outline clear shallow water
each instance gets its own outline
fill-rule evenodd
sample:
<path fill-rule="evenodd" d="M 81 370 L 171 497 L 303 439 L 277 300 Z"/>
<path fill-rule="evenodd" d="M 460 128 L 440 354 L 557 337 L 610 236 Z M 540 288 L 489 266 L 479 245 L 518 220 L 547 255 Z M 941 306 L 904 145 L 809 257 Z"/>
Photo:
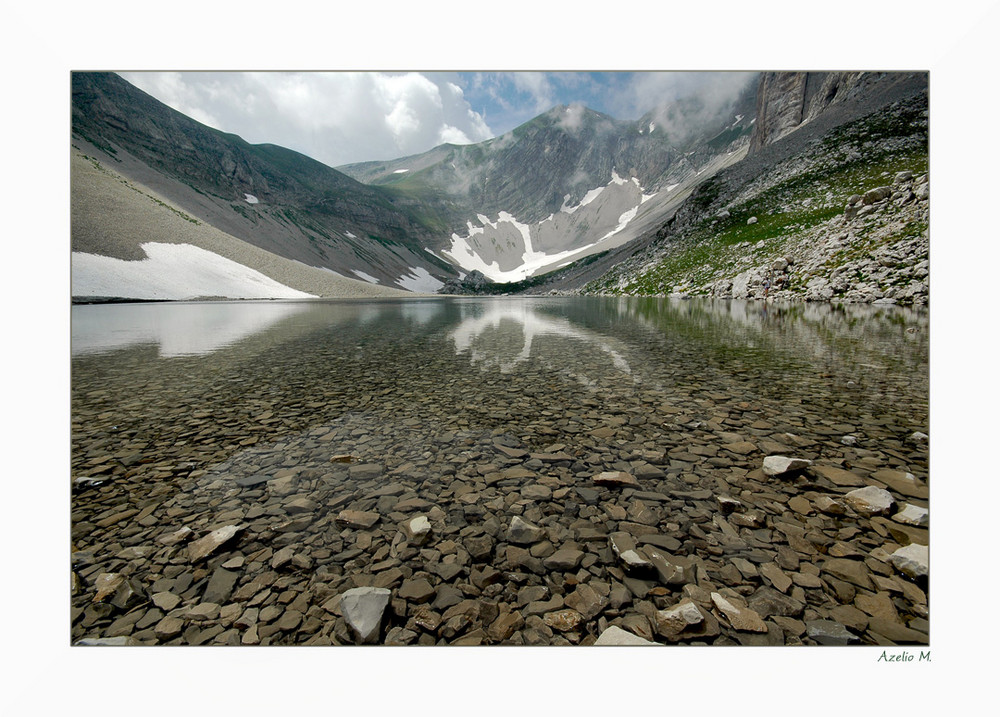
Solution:
<path fill-rule="evenodd" d="M 438 299 L 374 302 L 207 302 L 73 307 L 73 415 L 79 441 L 115 427 L 116 440 L 127 427 L 135 443 L 150 447 L 144 436 L 169 436 L 197 424 L 201 447 L 216 456 L 226 453 L 226 435 L 242 433 L 256 442 L 290 431 L 319 430 L 348 415 L 363 415 L 375 431 L 409 420 L 442 429 L 515 430 L 562 420 L 552 435 L 600 424 L 603 416 L 639 416 L 654 421 L 680 413 L 696 422 L 744 410 L 748 424 L 759 418 L 817 436 L 874 425 L 900 439 L 915 431 L 928 431 L 928 316 L 896 307 L 761 304 L 757 302 L 562 297 L 530 299 Z M 732 430 L 740 429 L 738 416 L 726 415 Z M 86 449 L 77 443 L 73 458 L 82 458 Z M 213 420 L 220 429 L 213 442 Z M 254 416 L 271 413 L 263 423 Z"/>
<path fill-rule="evenodd" d="M 708 495 L 729 493 L 768 512 L 798 490 L 787 480 L 768 485 L 753 477 L 763 455 L 778 450 L 867 472 L 900 468 L 928 481 L 926 449 L 907 439 L 916 431 L 928 432 L 928 315 L 894 307 L 762 304 L 758 302 L 559 297 L 527 299 L 430 299 L 372 302 L 242 302 L 73 307 L 72 413 L 72 477 L 102 481 L 100 486 L 75 495 L 72 519 L 75 546 L 105 557 L 84 574 L 85 580 L 126 568 L 150 583 L 171 579 L 183 559 L 162 548 L 130 565 L 115 557 L 126 546 L 158 545 L 158 537 L 186 526 L 199 535 L 228 523 L 246 526 L 239 550 L 248 557 L 241 588 L 268 569 L 269 552 L 287 544 L 309 559 L 309 570 L 283 579 L 320 605 L 330 585 L 387 573 L 394 561 L 407 570 L 431 572 L 436 591 L 469 579 L 475 564 L 450 573 L 437 543 L 395 555 L 400 502 L 428 514 L 438 542 L 502 534 L 514 514 L 547 527 L 556 544 L 572 544 L 589 530 L 611 531 L 638 507 L 613 491 L 590 505 L 576 491 L 602 470 L 648 471 L 642 489 L 673 497 L 644 507 L 656 513 L 656 528 L 680 541 L 678 551 L 703 561 L 708 576 L 721 585 L 732 577 L 720 555 L 728 539 L 716 525 Z M 594 581 L 614 584 L 614 557 L 592 547 L 585 565 Z M 741 532 L 751 556 L 771 557 L 780 529 Z M 345 528 L 334 519 L 344 509 L 378 512 L 383 520 L 370 530 Z M 197 602 L 209 577 L 195 571 L 184 599 Z M 853 538 L 865 552 L 887 540 L 866 529 Z M 809 519 L 841 541 L 840 526 L 818 516 Z M 97 617 L 77 624 L 80 636 L 101 623 Z M 822 610 L 829 596 L 818 588 L 811 599 Z M 489 557 L 502 570 L 511 551 Z M 310 637 L 287 632 L 282 639 L 292 644 Z"/>

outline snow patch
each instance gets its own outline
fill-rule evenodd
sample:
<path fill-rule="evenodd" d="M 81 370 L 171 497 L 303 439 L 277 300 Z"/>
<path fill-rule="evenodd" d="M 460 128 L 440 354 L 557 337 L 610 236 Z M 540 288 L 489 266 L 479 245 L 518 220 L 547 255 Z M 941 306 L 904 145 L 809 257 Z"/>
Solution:
<path fill-rule="evenodd" d="M 624 179 L 613 168 L 611 181 L 606 185 L 589 190 L 576 206 L 568 206 L 570 194 L 564 195 L 560 213 L 571 214 L 593 202 L 607 189 L 615 185 L 622 186 L 632 184 L 639 190 L 639 200 L 637 204 L 619 215 L 617 226 L 600 238 L 588 244 L 549 254 L 534 248 L 531 233 L 532 228 L 544 230 L 545 223 L 556 219 L 554 214 L 531 226 L 520 222 L 508 212 L 500 211 L 495 222 L 483 214 L 476 215 L 481 226 L 476 225 L 471 221 L 467 221 L 468 234 L 464 237 L 454 232 L 451 237 L 451 247 L 440 252 L 463 269 L 479 271 L 492 280 L 502 282 L 521 281 L 547 266 L 566 265 L 597 245 L 618 234 L 637 216 L 639 207 L 648 200 L 655 197 L 657 193 L 645 194 L 638 178 L 632 177 Z M 473 239 L 478 235 L 486 235 L 486 226 L 496 231 L 502 222 L 512 224 L 522 236 L 524 250 L 518 267 L 507 270 L 501 269 L 497 259 L 487 264 L 478 240 Z"/>
<path fill-rule="evenodd" d="M 258 198 L 251 194 L 245 193 L 245 201 L 249 204 L 256 204 L 259 202 Z"/>
<path fill-rule="evenodd" d="M 582 207 L 592 202 L 604 191 L 605 187 L 601 186 L 594 189 L 589 190 L 585 196 L 581 200 L 579 204 L 573 207 L 570 207 L 566 205 L 570 195 L 565 195 L 563 204 L 560 211 L 571 214 Z"/>
<path fill-rule="evenodd" d="M 409 291 L 420 293 L 435 293 L 444 285 L 441 281 L 434 277 L 425 269 L 421 267 L 414 268 L 411 266 L 409 275 L 404 275 L 398 278 L 395 283 L 405 289 Z"/>
<path fill-rule="evenodd" d="M 98 296 L 145 299 L 188 300 L 200 297 L 222 297 L 238 299 L 271 298 L 316 298 L 310 294 L 290 288 L 253 269 L 209 251 L 189 244 L 171 244 L 151 242 L 140 245 L 148 258 L 138 261 L 130 261 L 80 252 L 72 252 L 72 296 Z"/>
<path fill-rule="evenodd" d="M 351 270 L 353 274 L 365 281 L 374 284 L 379 284 L 379 280 L 376 278 L 362 271 L 358 270 Z"/>
<path fill-rule="evenodd" d="M 393 171 L 393 174 L 400 174 L 409 172 L 409 169 L 400 169 Z"/>
<path fill-rule="evenodd" d="M 606 240 L 623 230 L 636 215 L 639 207 L 637 206 L 622 213 L 619 218 L 619 223 L 616 228 L 609 232 L 600 239 L 599 243 Z"/>
<path fill-rule="evenodd" d="M 665 191 L 668 192 L 672 191 L 680 185 L 678 184 L 671 184 L 666 187 Z"/>
<path fill-rule="evenodd" d="M 354 234 L 349 231 L 345 231 L 345 236 L 352 239 L 358 238 Z"/>

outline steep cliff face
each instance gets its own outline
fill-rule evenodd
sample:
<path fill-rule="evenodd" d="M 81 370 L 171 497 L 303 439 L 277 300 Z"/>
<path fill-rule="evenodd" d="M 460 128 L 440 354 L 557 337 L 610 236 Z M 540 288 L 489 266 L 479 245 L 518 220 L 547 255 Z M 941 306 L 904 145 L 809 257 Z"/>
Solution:
<path fill-rule="evenodd" d="M 819 117 L 837 105 L 852 105 L 848 111 L 854 114 L 875 103 L 882 104 L 891 94 L 906 93 L 917 83 L 926 83 L 926 73 L 830 72 L 761 72 L 757 96 L 756 123 L 750 141 L 749 154 L 754 155 L 762 149 Z"/>

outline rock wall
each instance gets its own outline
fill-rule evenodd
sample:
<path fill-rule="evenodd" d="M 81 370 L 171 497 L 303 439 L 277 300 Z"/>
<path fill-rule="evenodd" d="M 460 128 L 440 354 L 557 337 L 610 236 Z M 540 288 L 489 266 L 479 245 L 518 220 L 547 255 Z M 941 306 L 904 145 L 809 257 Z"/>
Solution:
<path fill-rule="evenodd" d="M 750 141 L 749 155 L 754 154 L 823 114 L 833 105 L 848 102 L 858 103 L 877 102 L 878 96 L 892 92 L 897 85 L 905 84 L 926 76 L 922 73 L 886 73 L 853 71 L 855 72 L 763 72 L 759 80 L 756 111 L 757 120 Z"/>

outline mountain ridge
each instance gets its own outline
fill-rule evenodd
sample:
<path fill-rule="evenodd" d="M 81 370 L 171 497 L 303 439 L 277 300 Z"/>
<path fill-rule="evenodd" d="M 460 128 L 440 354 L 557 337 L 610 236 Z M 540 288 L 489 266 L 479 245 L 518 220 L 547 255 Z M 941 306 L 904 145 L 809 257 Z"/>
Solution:
<path fill-rule="evenodd" d="M 708 109 L 698 97 L 653 110 L 636 121 L 622 121 L 579 105 L 556 106 L 500 136 L 474 145 L 443 144 L 419 155 L 333 168 L 275 144 L 251 144 L 177 113 L 112 73 L 73 73 L 73 143 L 76 151 L 115 170 L 165 199 L 174 210 L 284 259 L 385 286 L 424 291 L 460 286 L 459 278 L 474 270 L 493 281 L 510 282 L 509 291 L 581 291 L 620 264 L 633 264 L 693 221 L 733 209 L 741 187 L 763 187 L 777 170 L 842 126 L 926 90 L 927 73 L 764 73 L 730 103 Z M 90 224 L 86 239 L 74 225 L 73 249 L 137 261 L 146 256 L 138 243 L 110 242 L 102 249 L 99 226 Z"/>

